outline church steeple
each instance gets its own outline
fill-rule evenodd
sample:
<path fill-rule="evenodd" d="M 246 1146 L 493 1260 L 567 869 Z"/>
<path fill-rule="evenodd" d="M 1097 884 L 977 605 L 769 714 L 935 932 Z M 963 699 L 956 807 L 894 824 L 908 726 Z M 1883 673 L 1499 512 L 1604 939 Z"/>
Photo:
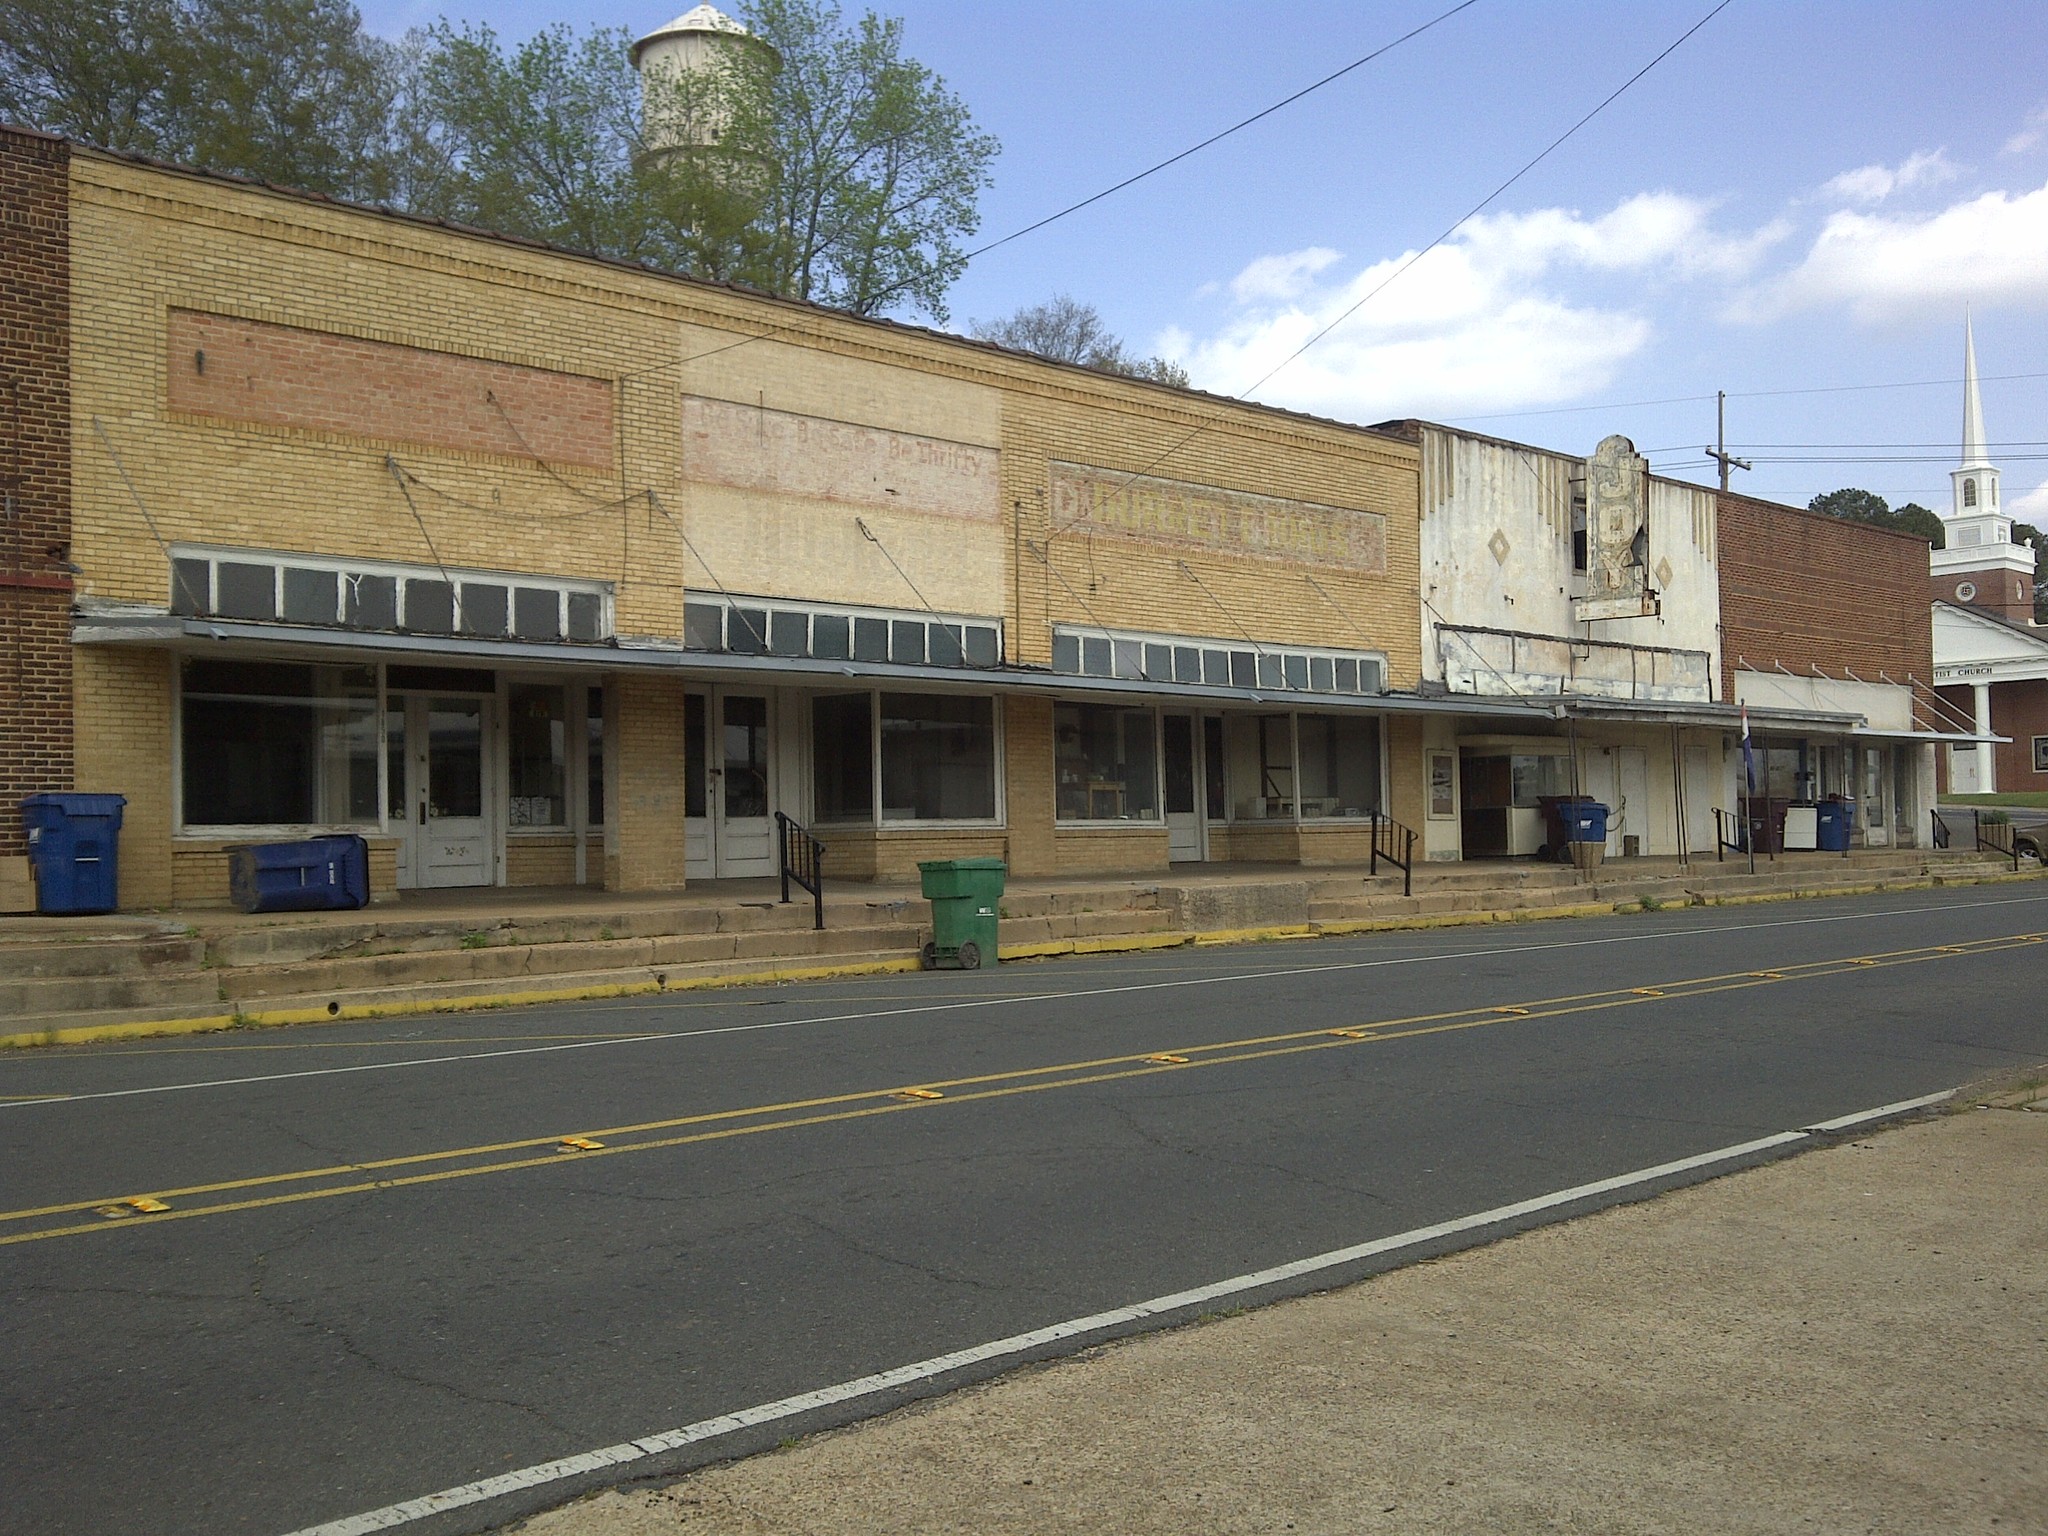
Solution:
<path fill-rule="evenodd" d="M 1992 516 L 1999 511 L 1999 469 L 1988 459 L 1972 323 L 1966 314 L 1964 402 L 1963 432 L 1959 467 L 1952 472 L 1953 518 Z"/>
<path fill-rule="evenodd" d="M 1999 470 L 1988 453 L 1972 324 L 1966 315 L 1962 443 L 1959 466 L 1951 472 L 1954 505 L 1943 517 L 1944 547 L 1931 550 L 1930 565 L 1936 599 L 1988 609 L 2015 623 L 2032 623 L 2035 576 L 2035 549 L 2011 543 L 2012 522 L 2000 508 Z"/>

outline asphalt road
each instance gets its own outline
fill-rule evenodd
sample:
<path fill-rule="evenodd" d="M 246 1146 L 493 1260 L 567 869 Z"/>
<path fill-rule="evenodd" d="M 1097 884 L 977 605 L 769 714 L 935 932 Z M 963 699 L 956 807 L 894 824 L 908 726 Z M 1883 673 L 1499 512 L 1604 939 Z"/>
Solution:
<path fill-rule="evenodd" d="M 1007 1336 L 1943 1089 L 2048 1055 L 2048 886 L 2020 885 L 1072 961 L 1068 963 L 0 1055 L 0 1532 L 279 1535 Z M 901 1402 L 886 1393 L 636 1460 L 633 1476 L 673 1471 Z M 483 1529 L 591 1486 L 587 1477 L 554 1482 L 402 1526 L 412 1536 Z M 1306 1290 L 1656 1186 L 1648 1185 L 1265 1288 Z M 164 1212 L 103 1215 L 131 1196 L 160 1197 Z"/>

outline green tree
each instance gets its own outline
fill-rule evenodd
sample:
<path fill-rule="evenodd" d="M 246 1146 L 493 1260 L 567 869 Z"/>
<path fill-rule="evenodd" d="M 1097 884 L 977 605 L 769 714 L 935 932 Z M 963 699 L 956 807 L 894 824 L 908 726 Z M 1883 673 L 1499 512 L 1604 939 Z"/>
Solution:
<path fill-rule="evenodd" d="M 630 33 L 595 26 L 579 39 L 565 23 L 544 29 L 510 52 L 488 25 L 455 27 L 443 20 L 415 35 L 398 121 L 413 209 L 506 233 L 627 259 L 647 259 L 650 217 L 633 165 L 640 142 L 640 104 L 636 77 L 627 62 Z"/>
<path fill-rule="evenodd" d="M 942 322 L 947 316 L 944 295 L 964 265 L 962 243 L 979 228 L 978 196 L 989 184 L 998 142 L 975 126 L 967 107 L 934 72 L 902 54 L 903 23 L 868 12 L 850 26 L 832 0 L 754 0 L 742 14 L 751 32 L 776 52 L 774 61 L 750 49 L 734 57 L 738 104 L 727 143 L 772 167 L 762 218 L 771 238 L 764 286 L 775 292 L 869 315 L 913 307 Z"/>
<path fill-rule="evenodd" d="M 1809 503 L 1807 510 L 1825 515 L 1915 534 L 1927 539 L 1934 548 L 1944 547 L 1944 532 L 1940 519 L 1928 509 L 1915 503 L 1907 503 L 1894 511 L 1881 496 L 1859 488 L 1844 488 L 1815 496 Z"/>
<path fill-rule="evenodd" d="M 2015 544 L 2030 547 L 2036 552 L 2036 578 L 2034 609 L 2034 616 L 2036 624 L 2048 624 L 2048 535 L 2030 523 L 2014 523 L 2012 536 Z"/>
<path fill-rule="evenodd" d="M 1931 510 L 1919 504 L 1909 502 L 1892 510 L 1893 526 L 1905 531 L 1915 533 L 1927 538 L 1934 549 L 1945 547 L 1945 529 L 1939 516 Z"/>
<path fill-rule="evenodd" d="M 111 5 L 79 4 L 74 0 L 10 0 L 0 11 L 0 114 L 91 143 L 353 199 L 376 200 L 392 194 L 387 134 L 393 87 L 394 50 L 363 32 L 359 14 L 349 0 L 117 0 Z"/>
<path fill-rule="evenodd" d="M 1185 388 L 1191 384 L 1186 368 L 1169 358 L 1134 356 L 1108 328 L 1096 307 L 1057 293 L 1048 302 L 1022 308 L 1003 318 L 971 322 L 970 333 L 978 338 L 1055 360 Z"/>
<path fill-rule="evenodd" d="M 404 96 L 402 141 L 408 178 L 427 211 L 603 254 L 647 261 L 867 314 L 914 308 L 944 319 L 944 294 L 962 266 L 961 242 L 978 227 L 977 205 L 996 146 L 934 74 L 901 54 L 902 24 L 867 14 L 850 27 L 828 0 L 762 0 L 745 14 L 749 30 L 768 47 L 725 50 L 697 72 L 650 75 L 643 92 L 624 30 L 557 26 L 508 51 L 489 27 L 438 24 L 425 32 Z"/>

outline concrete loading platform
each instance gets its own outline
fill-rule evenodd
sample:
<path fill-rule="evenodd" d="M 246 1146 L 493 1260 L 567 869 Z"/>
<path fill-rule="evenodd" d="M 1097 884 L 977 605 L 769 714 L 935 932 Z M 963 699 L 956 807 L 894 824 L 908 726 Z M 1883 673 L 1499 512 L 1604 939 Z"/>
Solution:
<path fill-rule="evenodd" d="M 580 889 L 430 891 L 362 911 L 253 915 L 214 909 L 94 918 L 0 918 L 0 1044 L 16 1046 L 645 993 L 918 969 L 918 949 L 929 935 L 929 909 L 913 884 L 828 884 L 821 931 L 808 900 L 782 905 L 775 880 L 705 882 L 681 892 L 631 897 Z M 1007 888 L 1001 907 L 1001 959 L 1011 961 L 1070 954 L 1335 935 L 2039 877 L 2041 868 L 1959 851 L 1860 851 L 1847 855 L 1789 854 L 1764 863 L 1635 858 L 1585 872 L 1554 865 L 1476 862 L 1417 868 L 1409 895 L 1398 871 L 1244 864 L 1209 865 L 1161 876 L 1018 880 Z"/>

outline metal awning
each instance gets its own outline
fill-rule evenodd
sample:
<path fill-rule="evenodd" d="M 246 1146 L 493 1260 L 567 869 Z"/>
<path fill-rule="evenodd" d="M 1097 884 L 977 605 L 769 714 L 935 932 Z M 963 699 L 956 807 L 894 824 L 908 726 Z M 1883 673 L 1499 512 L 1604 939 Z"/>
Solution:
<path fill-rule="evenodd" d="M 1562 713 L 1554 702 L 1432 697 L 1404 694 L 1347 695 L 1071 675 L 1032 668 L 925 667 L 888 663 L 704 652 L 654 644 L 542 642 L 327 629 L 312 626 L 140 613 L 82 614 L 74 620 L 72 639 L 75 645 L 151 647 L 200 656 L 224 646 L 281 659 L 328 662 L 383 661 L 595 672 L 646 671 L 694 681 L 829 686 L 895 686 L 930 691 L 999 693 L 1298 710 L 1450 715 L 1513 720 L 1556 720 Z"/>
<path fill-rule="evenodd" d="M 1706 701 L 1634 701 L 1566 696 L 1562 701 L 1570 718 L 1621 723 L 1694 725 L 1708 728 L 1740 731 L 1744 719 L 1741 705 Z M 1865 719 L 1860 714 L 1749 707 L 1748 720 L 1753 734 L 1758 731 L 1849 734 Z"/>
<path fill-rule="evenodd" d="M 1850 734 L 1860 740 L 1931 743 L 1955 745 L 2009 744 L 2013 738 L 1991 734 L 1984 734 L 1906 729 L 1884 729 L 1865 726 L 1856 728 Z"/>

